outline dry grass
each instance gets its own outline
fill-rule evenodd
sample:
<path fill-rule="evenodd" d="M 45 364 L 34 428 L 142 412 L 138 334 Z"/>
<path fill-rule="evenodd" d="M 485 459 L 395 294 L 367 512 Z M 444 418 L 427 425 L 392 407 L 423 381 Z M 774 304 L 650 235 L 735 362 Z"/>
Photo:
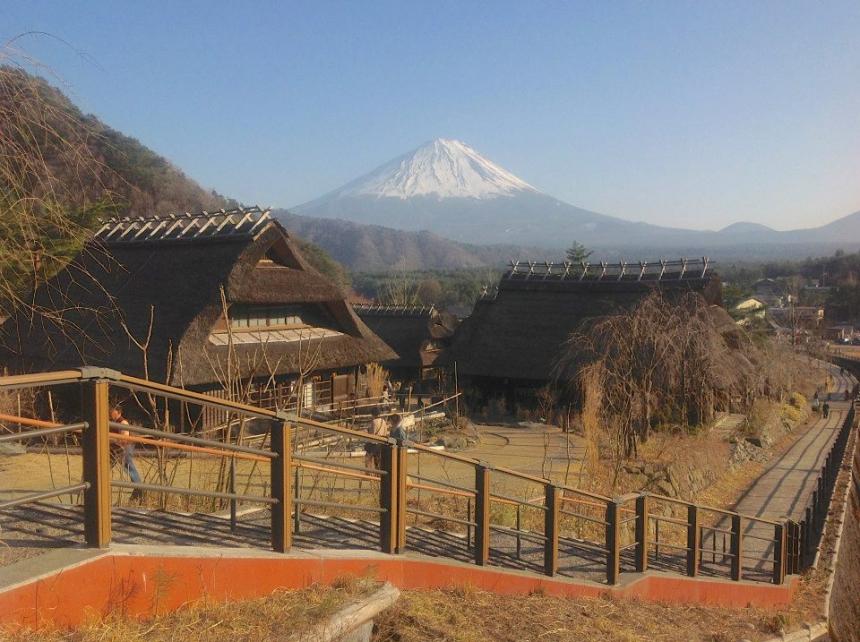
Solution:
<path fill-rule="evenodd" d="M 140 621 L 117 617 L 91 622 L 74 632 L 54 631 L 23 632 L 8 634 L 0 633 L 0 640 L 8 642 L 122 642 L 134 640 L 145 640 L 155 642 L 195 642 L 282 641 L 322 621 L 347 605 L 369 595 L 378 587 L 378 583 L 368 579 L 349 579 L 338 580 L 330 587 L 315 585 L 298 591 L 278 591 L 270 596 L 241 602 L 223 603 L 201 602 L 149 621 Z"/>
<path fill-rule="evenodd" d="M 501 642 L 551 642 L 591 640 L 650 641 L 658 640 L 723 641 L 743 639 L 763 640 L 776 634 L 790 618 L 785 612 L 750 608 L 740 609 L 656 604 L 627 599 L 591 598 L 568 599 L 535 595 L 523 597 L 502 596 L 472 589 L 458 590 L 406 591 L 398 603 L 378 618 L 378 629 L 372 639 L 376 642 L 417 642 L 421 641 L 476 642 L 490 640 Z"/>

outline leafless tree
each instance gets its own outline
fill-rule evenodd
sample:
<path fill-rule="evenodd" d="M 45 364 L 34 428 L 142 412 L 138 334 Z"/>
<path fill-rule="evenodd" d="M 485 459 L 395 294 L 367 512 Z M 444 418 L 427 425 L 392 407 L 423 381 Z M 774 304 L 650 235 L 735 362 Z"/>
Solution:
<path fill-rule="evenodd" d="M 596 423 L 610 433 L 616 458 L 636 456 L 638 443 L 647 440 L 651 430 L 660 424 L 696 425 L 710 421 L 717 407 L 725 406 L 732 397 L 749 398 L 760 385 L 761 370 L 754 365 L 761 362 L 757 349 L 748 341 L 732 350 L 710 316 L 707 305 L 701 297 L 692 293 L 673 303 L 655 292 L 643 300 L 631 311 L 597 319 L 587 324 L 569 339 L 556 371 L 562 394 L 575 397 L 586 410 L 582 421 L 589 426 Z"/>

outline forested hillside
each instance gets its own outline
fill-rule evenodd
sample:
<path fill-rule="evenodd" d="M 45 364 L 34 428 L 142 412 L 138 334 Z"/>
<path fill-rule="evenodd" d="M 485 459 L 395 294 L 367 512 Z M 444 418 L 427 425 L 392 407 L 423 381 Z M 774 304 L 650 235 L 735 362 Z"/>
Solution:
<path fill-rule="evenodd" d="M 12 64 L 0 66 L 0 317 L 4 306 L 26 305 L 25 294 L 37 283 L 51 275 L 78 252 L 101 218 L 113 215 L 134 216 L 217 209 L 238 205 L 235 201 L 203 188 L 170 162 L 131 137 L 108 126 L 92 115 L 83 114 L 64 94 L 43 79 Z M 345 287 L 350 283 L 346 271 L 317 246 L 301 242 L 310 263 Z"/>
<path fill-rule="evenodd" d="M 39 113 L 31 113 L 30 122 L 41 126 L 20 134 L 32 136 L 55 184 L 75 207 L 100 205 L 119 214 L 135 215 L 215 208 L 230 204 L 224 197 L 204 189 L 168 161 L 134 139 L 111 128 L 92 115 L 84 114 L 60 91 L 41 78 L 27 73 L 19 68 L 5 66 L 0 68 L 0 102 L 8 109 L 40 107 Z M 73 185 L 81 191 L 76 195 L 62 187 Z"/>
<path fill-rule="evenodd" d="M 546 256 L 548 251 L 526 246 L 502 245 L 480 246 L 456 242 L 426 231 L 405 231 L 374 225 L 365 225 L 337 219 L 322 219 L 295 215 L 285 210 L 276 210 L 275 214 L 288 229 L 302 237 L 317 244 L 352 271 L 375 272 L 393 269 L 401 271 L 440 270 L 452 270 L 502 266 L 513 259 L 551 259 L 560 260 L 563 256 Z"/>

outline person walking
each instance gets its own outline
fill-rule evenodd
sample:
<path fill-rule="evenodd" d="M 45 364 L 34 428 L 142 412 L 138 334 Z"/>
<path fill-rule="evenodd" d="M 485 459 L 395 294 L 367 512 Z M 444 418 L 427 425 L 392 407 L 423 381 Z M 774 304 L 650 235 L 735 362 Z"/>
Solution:
<path fill-rule="evenodd" d="M 132 483 L 141 483 L 141 478 L 136 466 L 133 455 L 134 453 L 134 444 L 129 442 L 122 446 L 113 441 L 111 444 L 111 468 L 120 463 Z M 121 407 L 115 404 L 110 411 L 110 421 L 116 424 L 129 425 L 128 420 L 123 416 Z M 143 495 L 141 489 L 137 488 L 132 490 L 130 499 L 134 501 L 142 500 Z M 123 430 L 111 428 L 112 431 L 127 436 L 130 434 L 128 430 Z"/>
<path fill-rule="evenodd" d="M 374 435 L 381 437 L 387 437 L 389 432 L 387 421 L 381 415 L 381 411 L 379 406 L 374 406 L 371 411 L 372 420 L 368 428 L 368 433 Z M 381 466 L 381 460 L 382 452 L 380 443 L 373 441 L 369 441 L 365 443 L 365 467 L 379 469 Z"/>
<path fill-rule="evenodd" d="M 822 407 L 822 415 L 824 419 L 828 418 L 830 409 L 829 403 L 825 402 L 824 403 Z"/>
<path fill-rule="evenodd" d="M 391 427 L 390 436 L 399 442 L 406 440 L 407 436 L 405 430 L 402 425 L 402 418 L 400 414 L 393 414 L 391 417 Z"/>

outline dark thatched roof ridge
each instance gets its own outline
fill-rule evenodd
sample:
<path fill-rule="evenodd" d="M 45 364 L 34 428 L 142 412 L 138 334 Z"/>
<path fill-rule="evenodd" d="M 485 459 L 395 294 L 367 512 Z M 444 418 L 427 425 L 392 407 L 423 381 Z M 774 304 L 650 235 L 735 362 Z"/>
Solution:
<path fill-rule="evenodd" d="M 572 332 L 576 331 L 584 320 L 615 313 L 624 309 L 630 309 L 651 292 L 658 289 L 668 296 L 678 296 L 690 291 L 700 292 L 708 303 L 720 305 L 722 301 L 720 278 L 710 274 L 703 278 L 689 278 L 660 281 L 635 281 L 519 280 L 501 279 L 498 292 L 477 302 L 471 315 L 461 323 L 455 335 L 448 358 L 457 363 L 459 373 L 468 376 L 544 382 L 549 380 L 563 345 Z"/>
<path fill-rule="evenodd" d="M 269 365 L 277 364 L 275 374 L 294 374 L 299 368 L 300 354 L 312 354 L 322 340 L 316 370 L 338 369 L 396 358 L 396 354 L 361 321 L 346 301 L 344 293 L 307 263 L 282 225 L 269 219 L 252 234 L 203 239 L 198 242 L 102 243 L 96 239 L 67 267 L 37 291 L 36 301 L 47 313 L 28 320 L 22 312 L 12 317 L 0 329 L 3 347 L 0 359 L 14 371 L 31 371 L 92 365 L 103 366 L 178 385 L 205 386 L 217 381 L 227 359 L 227 347 L 209 344 L 208 336 L 222 314 L 221 285 L 229 302 L 271 304 L 310 303 L 321 305 L 342 335 L 318 340 L 264 345 Z M 269 375 L 259 344 L 234 346 L 241 376 Z M 152 322 L 146 370 L 142 351 L 128 335 L 142 342 L 150 332 L 150 318 Z M 259 260 L 276 255 L 278 266 L 258 267 Z M 62 325 L 51 320 L 54 315 L 62 317 Z"/>
<path fill-rule="evenodd" d="M 455 316 L 432 307 L 358 305 L 353 307 L 369 328 L 397 352 L 399 358 L 385 364 L 393 368 L 414 368 L 434 366 L 442 354 L 442 349 L 430 349 L 429 342 L 447 344 L 457 327 L 457 320 Z"/>

